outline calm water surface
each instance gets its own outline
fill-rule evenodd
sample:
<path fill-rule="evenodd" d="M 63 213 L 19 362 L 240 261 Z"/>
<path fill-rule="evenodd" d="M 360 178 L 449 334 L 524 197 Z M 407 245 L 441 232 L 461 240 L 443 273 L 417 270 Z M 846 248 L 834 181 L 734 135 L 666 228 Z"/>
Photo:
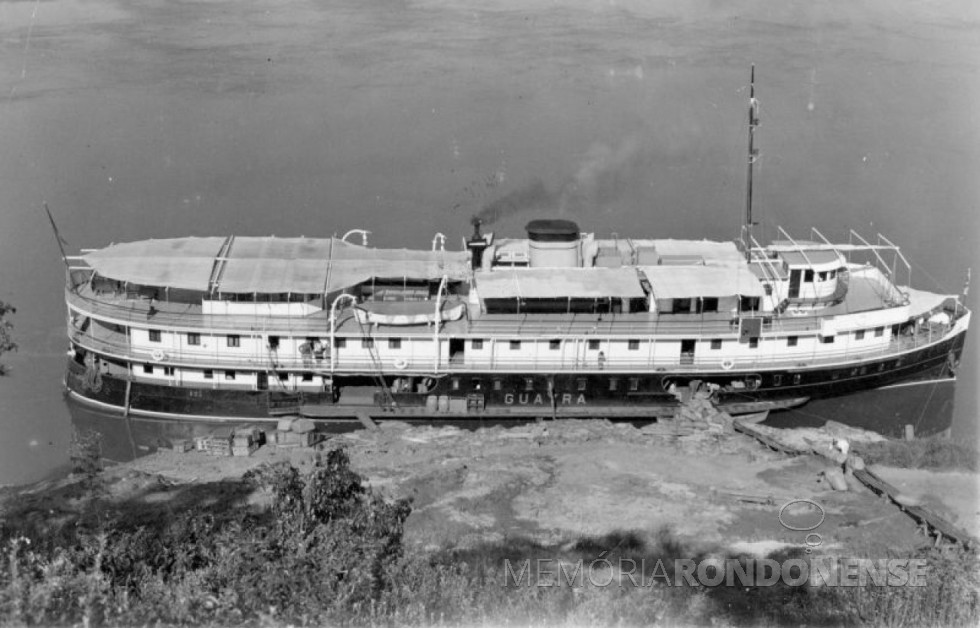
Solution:
<path fill-rule="evenodd" d="M 811 226 L 838 240 L 853 228 L 871 238 L 879 231 L 898 243 L 913 264 L 913 286 L 958 293 L 969 266 L 980 271 L 977 209 L 980 204 L 980 4 L 965 2 L 761 2 L 539 1 L 208 1 L 172 3 L 98 0 L 0 1 L 0 299 L 14 303 L 19 353 L 4 358 L 13 373 L 0 382 L 0 483 L 31 482 L 65 463 L 71 418 L 60 394 L 65 352 L 63 269 L 41 205 L 49 203 L 71 252 L 121 241 L 189 235 L 328 235 L 361 226 L 379 246 L 427 246 L 436 230 L 451 235 L 451 244 L 468 231 L 467 218 L 504 195 L 531 190 L 537 209 L 502 218 L 492 229 L 518 235 L 527 218 L 559 214 L 601 234 L 730 239 L 737 235 L 743 201 L 748 67 L 755 62 L 763 125 L 756 138 L 763 155 L 756 172 L 756 208 L 770 238 L 777 224 L 805 238 Z M 954 431 L 962 438 L 976 438 L 977 343 L 974 332 L 962 367 Z"/>

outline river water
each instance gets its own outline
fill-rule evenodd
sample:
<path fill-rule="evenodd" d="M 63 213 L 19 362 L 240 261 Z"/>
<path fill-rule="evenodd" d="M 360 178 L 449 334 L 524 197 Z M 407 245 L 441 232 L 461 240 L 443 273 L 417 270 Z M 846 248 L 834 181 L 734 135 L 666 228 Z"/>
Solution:
<path fill-rule="evenodd" d="M 778 225 L 803 238 L 813 226 L 832 239 L 847 239 L 848 230 L 885 235 L 904 248 L 914 287 L 959 293 L 969 267 L 980 271 L 977 210 L 980 202 L 980 5 L 974 2 L 784 2 L 521 0 L 463 2 L 394 0 L 240 1 L 0 0 L 0 199 L 0 299 L 14 303 L 18 353 L 2 357 L 12 374 L 0 380 L 0 484 L 33 481 L 66 463 L 71 422 L 60 392 L 65 357 L 63 267 L 42 205 L 48 203 L 71 253 L 113 242 L 187 235 L 327 235 L 364 227 L 378 246 L 426 246 L 439 230 L 457 247 L 470 217 L 502 197 L 520 200 L 491 229 L 516 236 L 528 218 L 560 215 L 602 235 L 735 238 L 743 212 L 748 68 L 755 62 L 762 123 L 757 135 L 756 212 L 768 239 Z M 973 333 L 961 371 L 954 434 L 976 439 L 978 343 Z"/>

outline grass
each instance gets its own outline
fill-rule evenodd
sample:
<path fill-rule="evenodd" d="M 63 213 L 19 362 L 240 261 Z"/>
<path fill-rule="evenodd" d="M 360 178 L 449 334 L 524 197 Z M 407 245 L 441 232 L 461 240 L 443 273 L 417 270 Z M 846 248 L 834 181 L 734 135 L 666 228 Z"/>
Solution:
<path fill-rule="evenodd" d="M 572 626 L 585 625 L 847 625 L 890 626 L 975 625 L 980 622 L 980 591 L 975 554 L 929 550 L 920 555 L 931 565 L 926 587 L 878 587 L 748 586 L 732 587 L 674 586 L 678 580 L 655 577 L 658 561 L 669 566 L 678 558 L 701 560 L 707 557 L 664 529 L 652 536 L 626 531 L 547 544 L 520 537 L 464 550 L 408 551 L 402 544 L 403 525 L 410 512 L 409 502 L 386 502 L 370 492 L 340 451 L 330 453 L 305 474 L 283 463 L 248 473 L 242 481 L 177 487 L 151 487 L 121 504 L 110 501 L 98 483 L 79 483 L 58 496 L 81 505 L 75 513 L 49 513 L 49 503 L 32 496 L 6 507 L 0 529 L 0 625 L 347 625 L 351 626 L 486 625 Z M 553 586 L 558 565 L 595 569 L 571 586 Z M 247 504 L 253 490 L 265 491 L 272 497 L 270 507 L 258 511 Z M 530 560 L 527 577 L 515 586 L 512 575 Z M 170 492 L 169 500 L 145 499 L 160 490 Z"/>

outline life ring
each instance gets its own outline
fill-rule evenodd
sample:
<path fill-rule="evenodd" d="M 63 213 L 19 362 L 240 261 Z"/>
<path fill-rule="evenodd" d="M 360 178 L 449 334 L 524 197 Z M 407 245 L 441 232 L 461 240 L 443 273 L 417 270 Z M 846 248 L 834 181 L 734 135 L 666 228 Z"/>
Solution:
<path fill-rule="evenodd" d="M 151 357 L 156 361 L 160 361 L 164 359 L 165 353 L 160 349 L 154 349 L 151 353 Z"/>
<path fill-rule="evenodd" d="M 722 360 L 720 364 L 721 368 L 725 370 L 730 370 L 735 366 L 735 362 L 732 358 L 727 358 Z"/>
<path fill-rule="evenodd" d="M 399 359 L 394 360 L 393 364 L 396 369 L 402 370 L 408 368 L 408 361 L 402 358 L 397 358 Z"/>

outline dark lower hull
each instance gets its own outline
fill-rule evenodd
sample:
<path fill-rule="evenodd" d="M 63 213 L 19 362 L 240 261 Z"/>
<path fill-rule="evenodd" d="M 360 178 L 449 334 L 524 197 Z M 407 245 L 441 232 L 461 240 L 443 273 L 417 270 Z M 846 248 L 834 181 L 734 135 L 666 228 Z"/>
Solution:
<path fill-rule="evenodd" d="M 936 343 L 894 356 L 845 365 L 745 372 L 728 371 L 629 373 L 598 371 L 564 374 L 515 374 L 471 372 L 436 376 L 402 374 L 400 378 L 386 377 L 388 386 L 409 391 L 393 393 L 395 404 L 383 404 L 382 395 L 370 393 L 374 380 L 366 375 L 334 377 L 334 391 L 311 393 L 201 389 L 138 382 L 105 375 L 95 379 L 82 366 L 70 360 L 66 381 L 69 392 L 78 400 L 110 410 L 144 417 L 208 421 L 273 421 L 283 414 L 303 413 L 320 418 L 340 419 L 366 415 L 376 418 L 433 418 L 462 419 L 555 417 L 671 418 L 679 408 L 678 394 L 696 380 L 718 387 L 712 398 L 718 408 L 736 414 L 771 410 L 769 423 L 781 426 L 820 425 L 828 419 L 898 437 L 910 423 L 918 436 L 942 432 L 951 426 L 956 365 L 962 352 L 965 332 Z"/>

